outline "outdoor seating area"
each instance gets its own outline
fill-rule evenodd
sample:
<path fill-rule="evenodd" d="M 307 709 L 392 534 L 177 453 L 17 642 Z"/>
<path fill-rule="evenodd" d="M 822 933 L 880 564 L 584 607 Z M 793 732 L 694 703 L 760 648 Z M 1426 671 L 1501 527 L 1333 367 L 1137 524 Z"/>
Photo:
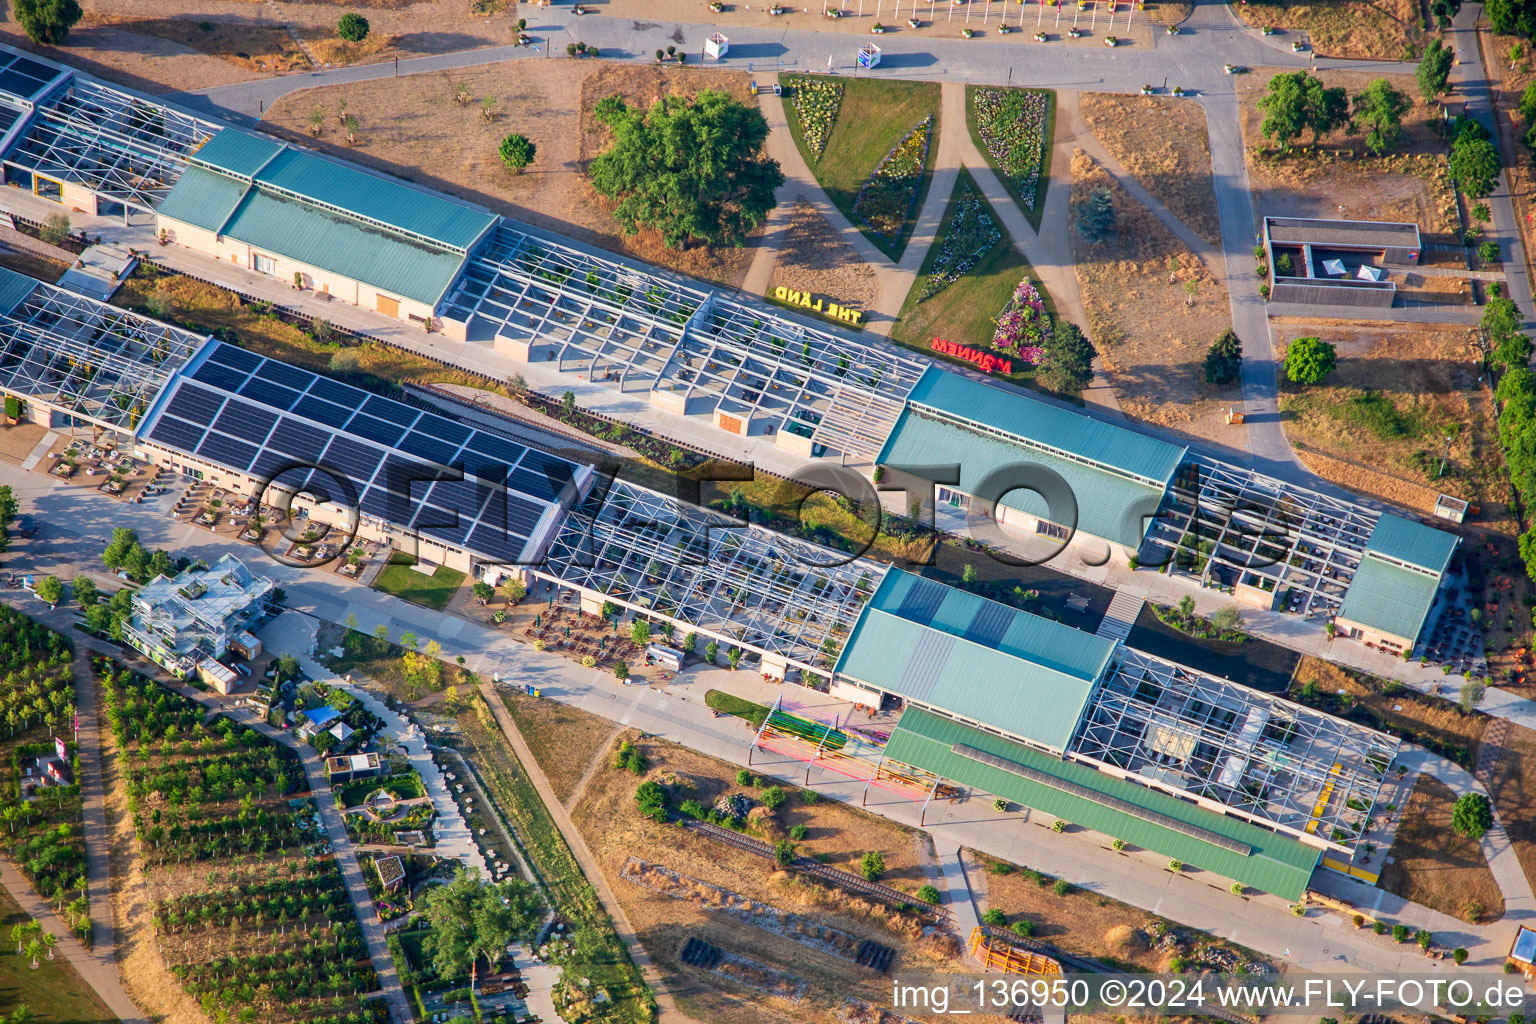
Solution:
<path fill-rule="evenodd" d="M 543 641 L 549 649 L 578 659 L 593 657 L 599 666 L 609 666 L 621 659 L 632 667 L 643 661 L 643 650 L 629 637 L 627 628 L 619 623 L 617 615 L 613 620 L 554 605 L 551 601 L 544 609 L 535 613 L 532 624 L 522 630 L 522 635 L 530 641 Z"/>

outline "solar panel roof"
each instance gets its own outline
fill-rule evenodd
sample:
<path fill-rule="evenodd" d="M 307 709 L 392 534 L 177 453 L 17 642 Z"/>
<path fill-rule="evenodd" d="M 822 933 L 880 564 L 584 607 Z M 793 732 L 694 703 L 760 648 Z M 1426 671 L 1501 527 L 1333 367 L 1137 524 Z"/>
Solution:
<path fill-rule="evenodd" d="M 0 51 L 0 91 L 25 100 L 32 101 L 61 73 L 59 69 L 14 53 Z"/>
<path fill-rule="evenodd" d="M 557 504 L 580 468 L 576 464 L 516 442 L 220 342 L 213 342 L 175 379 L 140 431 L 146 439 L 263 480 L 298 489 L 323 490 L 328 500 L 356 506 L 363 513 L 467 549 L 487 560 L 519 560 L 548 509 Z"/>

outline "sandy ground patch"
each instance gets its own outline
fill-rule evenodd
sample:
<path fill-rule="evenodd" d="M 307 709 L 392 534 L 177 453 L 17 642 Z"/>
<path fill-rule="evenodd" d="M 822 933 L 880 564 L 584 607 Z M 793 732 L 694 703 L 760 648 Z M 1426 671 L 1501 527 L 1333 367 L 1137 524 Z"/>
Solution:
<path fill-rule="evenodd" d="M 1260 133 L 1264 113 L 1256 106 L 1274 72 L 1260 71 L 1237 77 L 1255 220 L 1266 216 L 1309 216 L 1417 222 L 1425 234 L 1446 236 L 1457 232 L 1456 208 L 1442 142 L 1429 125 L 1439 115 L 1422 100 L 1412 76 L 1330 71 L 1317 73 L 1327 87 L 1344 86 L 1352 97 L 1374 79 L 1382 76 L 1415 101 L 1412 111 L 1404 118 L 1403 135 L 1397 152 L 1380 158 L 1369 154 L 1360 135 L 1341 131 L 1325 138 L 1319 147 L 1304 151 L 1299 144 L 1310 141 L 1305 133 L 1288 157 Z"/>
<path fill-rule="evenodd" d="M 1266 0 L 1266 2 L 1232 6 L 1240 17 L 1251 25 L 1306 30 L 1317 52 L 1331 55 L 1393 59 L 1414 59 L 1421 54 L 1428 36 L 1420 24 L 1423 14 L 1418 0 Z"/>
<path fill-rule="evenodd" d="M 799 290 L 808 290 L 818 294 L 836 296 L 839 302 L 854 308 L 866 308 L 876 300 L 878 288 L 873 269 L 861 260 L 852 246 L 838 236 L 819 212 L 807 202 L 798 200 L 785 227 L 772 283 Z"/>
<path fill-rule="evenodd" d="M 1471 923 L 1488 924 L 1503 917 L 1504 899 L 1477 841 L 1461 837 L 1451 828 L 1452 812 L 1457 796 L 1450 788 L 1429 775 L 1419 775 L 1407 807 L 1401 809 L 1401 821 L 1381 873 L 1380 887 L 1394 894 Z"/>
<path fill-rule="evenodd" d="M 607 132 L 589 113 L 598 99 L 617 93 L 647 106 L 662 94 L 687 94 L 704 87 L 725 88 L 742 99 L 750 99 L 745 74 L 563 60 L 546 62 L 520 61 L 311 89 L 290 95 L 268 109 L 265 119 L 268 130 L 404 178 L 467 198 L 515 219 L 735 287 L 744 278 L 751 248 L 667 250 L 656 232 L 647 231 L 625 238 L 583 173 L 584 164 L 602 150 Z M 523 174 L 515 174 L 501 163 L 496 150 L 501 139 L 513 130 L 527 135 L 537 146 L 537 157 Z M 335 114 L 342 99 L 360 124 L 356 146 L 348 146 L 335 128 Z M 309 116 L 314 109 L 325 113 L 329 121 L 318 140 L 309 133 Z M 495 100 L 494 120 L 485 120 L 482 103 L 488 96 Z M 459 82 L 465 85 L 469 102 L 461 104 L 454 98 Z"/>
<path fill-rule="evenodd" d="M 1221 410 L 1240 397 L 1237 386 L 1217 387 L 1203 383 L 1200 368 L 1207 348 L 1231 322 L 1226 287 L 1147 208 L 1130 197 L 1097 163 L 1079 151 L 1073 156 L 1071 193 L 1074 207 L 1099 187 L 1111 190 L 1116 217 L 1116 232 L 1100 243 L 1089 243 L 1073 228 L 1072 241 L 1077 276 L 1090 332 L 1123 410 L 1132 417 L 1201 438 L 1232 445 L 1234 429 L 1226 424 Z"/>
<path fill-rule="evenodd" d="M 1203 106 L 1170 97 L 1126 96 L 1086 92 L 1079 97 L 1080 116 L 1100 142 L 1131 175 L 1202 239 L 1218 247 L 1220 243 L 1220 223 L 1216 205 L 1207 128 Z"/>

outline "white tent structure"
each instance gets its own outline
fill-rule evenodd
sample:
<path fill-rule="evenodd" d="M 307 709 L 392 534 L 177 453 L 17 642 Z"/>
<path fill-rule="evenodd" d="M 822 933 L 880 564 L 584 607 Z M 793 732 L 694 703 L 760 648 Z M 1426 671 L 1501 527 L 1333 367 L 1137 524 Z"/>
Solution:
<path fill-rule="evenodd" d="M 729 39 L 722 34 L 714 33 L 707 38 L 705 44 L 705 56 L 709 59 L 719 60 L 725 56 L 729 49 Z"/>
<path fill-rule="evenodd" d="M 858 53 L 858 66 L 867 69 L 874 68 L 880 64 L 882 54 L 880 47 L 870 43 L 861 46 Z"/>
<path fill-rule="evenodd" d="M 1384 277 L 1384 272 L 1381 268 L 1369 265 L 1362 265 L 1358 268 L 1357 279 L 1375 282 L 1380 282 Z"/>
<path fill-rule="evenodd" d="M 1323 268 L 1326 274 L 1333 276 L 1341 276 L 1346 274 L 1346 270 L 1341 259 L 1329 259 L 1323 261 Z"/>

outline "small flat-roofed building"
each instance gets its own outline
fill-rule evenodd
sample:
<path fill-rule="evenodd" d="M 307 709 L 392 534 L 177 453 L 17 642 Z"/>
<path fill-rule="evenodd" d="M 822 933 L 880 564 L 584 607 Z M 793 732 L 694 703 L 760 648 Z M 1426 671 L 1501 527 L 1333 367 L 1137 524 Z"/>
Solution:
<path fill-rule="evenodd" d="M 1456 535 L 1393 515 L 1383 514 L 1369 537 L 1359 565 L 1334 621 L 1337 634 L 1395 653 L 1411 652 L 1424 631 L 1458 542 Z"/>
<path fill-rule="evenodd" d="M 240 559 L 226 553 L 209 568 L 190 568 L 173 578 L 158 576 L 132 596 L 132 616 L 124 625 L 123 636 L 136 650 L 184 679 L 205 660 L 222 658 L 230 649 L 233 639 L 268 611 L 275 584 L 270 578 L 253 574 Z"/>
<path fill-rule="evenodd" d="M 1028 536 L 1108 550 L 1123 562 L 1137 551 L 1187 449 L 1017 392 L 988 385 L 935 367 L 920 379 L 877 461 L 896 485 L 905 483 L 922 495 L 936 481 L 938 504 L 959 511 L 975 511 Z"/>
<path fill-rule="evenodd" d="M 371 752 L 334 756 L 326 759 L 327 780 L 334 785 L 342 784 L 378 776 L 381 771 L 381 760 L 378 752 Z"/>
<path fill-rule="evenodd" d="M 388 315 L 425 324 L 433 319 L 469 255 L 495 225 L 497 216 L 479 207 L 270 138 L 227 127 L 202 146 L 156 212 L 160 227 L 170 241 Z"/>
<path fill-rule="evenodd" d="M 838 696 L 879 704 L 878 693 L 899 697 L 910 707 L 926 707 L 1059 755 L 1068 748 L 1093 691 L 1103 678 L 1116 648 L 1114 642 L 903 571 L 889 571 L 858 619 L 836 666 L 836 677 L 858 684 L 839 683 Z"/>
<path fill-rule="evenodd" d="M 1270 296 L 1271 302 L 1390 307 L 1395 299 L 1396 283 L 1386 279 L 1382 267 L 1417 267 L 1422 251 L 1419 229 L 1414 223 L 1361 221 L 1312 218 L 1265 217 L 1264 242 L 1274 276 Z"/>
<path fill-rule="evenodd" d="M 399 888 L 405 881 L 406 874 L 402 859 L 397 855 L 375 857 L 374 865 L 385 892 L 392 892 Z"/>
<path fill-rule="evenodd" d="M 1536 978 L 1536 931 L 1522 925 L 1519 929 L 1512 945 L 1508 958 L 1527 979 Z"/>

